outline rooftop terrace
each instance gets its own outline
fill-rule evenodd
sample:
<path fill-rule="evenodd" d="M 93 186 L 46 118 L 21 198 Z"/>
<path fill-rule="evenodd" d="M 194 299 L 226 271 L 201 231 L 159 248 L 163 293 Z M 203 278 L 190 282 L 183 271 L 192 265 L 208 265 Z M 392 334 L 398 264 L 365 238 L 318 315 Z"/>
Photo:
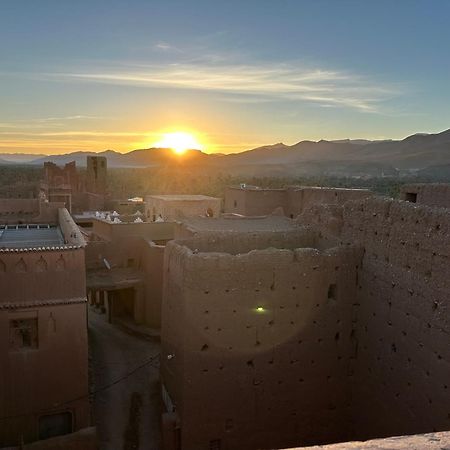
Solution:
<path fill-rule="evenodd" d="M 64 239 L 60 229 L 58 226 L 46 224 L 21 224 L 19 225 L 0 225 L 0 248 L 16 248 L 39 247 L 48 247 L 64 245 Z"/>

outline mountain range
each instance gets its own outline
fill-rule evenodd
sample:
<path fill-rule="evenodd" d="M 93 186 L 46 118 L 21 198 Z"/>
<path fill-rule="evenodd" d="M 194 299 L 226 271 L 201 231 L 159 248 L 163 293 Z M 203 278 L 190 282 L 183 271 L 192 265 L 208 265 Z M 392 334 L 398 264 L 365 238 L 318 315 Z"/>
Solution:
<path fill-rule="evenodd" d="M 398 171 L 416 171 L 450 165 L 450 129 L 436 134 L 414 134 L 402 140 L 371 141 L 358 139 L 354 140 L 349 139 L 332 141 L 323 140 L 317 141 L 302 141 L 290 146 L 280 143 L 264 146 L 234 154 L 207 154 L 197 150 L 189 150 L 180 157 L 168 149 L 157 148 L 139 149 L 124 153 L 108 150 L 99 153 L 81 151 L 58 155 L 18 155 L 10 154 L 0 155 L 0 164 L 19 164 L 42 165 L 46 160 L 61 165 L 74 160 L 80 166 L 86 166 L 86 155 L 99 155 L 108 157 L 108 167 L 155 167 L 171 165 L 204 166 L 231 172 L 253 172 L 257 175 L 318 173 L 329 174 L 369 174 L 374 175 L 399 173 Z"/>

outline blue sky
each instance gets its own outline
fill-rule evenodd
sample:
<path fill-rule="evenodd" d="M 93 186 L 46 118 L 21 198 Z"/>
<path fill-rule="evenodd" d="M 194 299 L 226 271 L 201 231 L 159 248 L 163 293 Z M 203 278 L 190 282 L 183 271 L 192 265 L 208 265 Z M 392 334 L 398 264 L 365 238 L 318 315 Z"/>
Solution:
<path fill-rule="evenodd" d="M 290 144 L 306 139 L 379 138 L 401 138 L 416 132 L 438 132 L 450 127 L 450 59 L 447 54 L 450 43 L 450 2 L 442 0 L 350 1 L 341 0 L 177 1 L 128 0 L 54 1 L 0 0 L 0 151 L 48 153 L 112 148 L 123 152 L 160 141 L 161 133 L 180 130 L 194 133 L 209 151 L 232 152 L 281 141 Z"/>

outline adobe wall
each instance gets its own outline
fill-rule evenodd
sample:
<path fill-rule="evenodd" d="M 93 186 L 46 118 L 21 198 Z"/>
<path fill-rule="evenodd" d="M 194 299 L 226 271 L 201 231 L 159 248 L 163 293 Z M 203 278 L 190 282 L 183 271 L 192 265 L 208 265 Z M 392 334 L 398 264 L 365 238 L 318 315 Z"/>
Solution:
<path fill-rule="evenodd" d="M 25 443 L 38 439 L 38 418 L 43 415 L 68 411 L 72 413 L 75 430 L 89 426 L 88 377 L 87 365 L 88 357 L 87 351 L 86 306 L 84 302 L 73 304 L 53 305 L 22 309 L 2 309 L 0 303 L 0 355 L 1 359 L 0 384 L 0 442 L 4 445 L 15 445 L 19 442 L 21 433 Z M 35 316 L 38 321 L 38 348 L 23 349 L 15 350 L 10 348 L 10 331 L 11 321 Z"/>
<path fill-rule="evenodd" d="M 356 429 L 366 437 L 405 434 L 450 429 L 450 337 L 450 211 L 415 206 L 409 203 L 377 199 L 344 205 L 344 216 L 343 239 L 364 243 L 365 254 L 360 273 L 358 328 L 357 335 L 359 350 L 356 369 L 359 379 L 360 392 L 355 394 L 361 405 L 356 409 L 367 411 L 365 419 L 357 415 Z"/>
<path fill-rule="evenodd" d="M 371 440 L 363 442 L 360 441 L 348 442 L 323 446 L 316 446 L 305 448 L 304 447 L 289 450 L 378 450 L 428 450 L 441 450 L 450 448 L 450 432 L 422 434 L 407 436 L 397 436 L 389 438 Z"/>
<path fill-rule="evenodd" d="M 36 301 L 57 300 L 86 298 L 86 288 L 84 258 L 84 249 L 68 249 L 41 251 L 37 250 L 7 251 L 0 251 L 0 284 L 1 288 L 0 305 L 15 302 L 23 303 Z"/>
<path fill-rule="evenodd" d="M 352 189 L 293 186 L 282 189 L 264 189 L 228 187 L 225 192 L 224 211 L 228 213 L 234 213 L 249 216 L 270 215 L 278 208 L 282 208 L 284 215 L 294 218 L 310 207 L 317 204 L 342 204 L 350 200 L 355 200 L 369 197 L 373 195 L 371 192 L 365 189 Z"/>
<path fill-rule="evenodd" d="M 212 217 L 217 217 L 220 215 L 221 205 L 221 200 L 217 198 L 209 198 L 201 200 L 189 200 L 185 199 L 175 200 L 169 200 L 148 196 L 145 200 L 145 215 L 148 221 L 153 221 L 160 217 L 166 222 L 179 220 L 187 217 L 206 216 L 208 211 L 212 212 Z"/>
<path fill-rule="evenodd" d="M 316 187 L 304 187 L 300 188 L 287 188 L 287 208 L 285 212 L 287 216 L 296 217 L 304 211 L 314 205 L 320 204 L 339 205 L 351 200 L 363 199 L 374 195 L 370 191 L 363 189 L 322 188 Z"/>
<path fill-rule="evenodd" d="M 87 156 L 86 183 L 86 191 L 92 193 L 98 193 L 102 194 L 106 192 L 107 186 L 107 158 L 103 156 Z"/>
<path fill-rule="evenodd" d="M 232 231 L 216 232 L 206 231 L 201 233 L 197 236 L 183 240 L 183 245 L 195 252 L 216 253 L 227 253 L 233 255 L 237 255 L 247 253 L 253 250 L 263 250 L 268 248 L 285 249 L 306 248 L 323 248 L 317 232 L 307 227 L 300 227 L 296 230 L 277 232 L 279 231 L 237 232 Z"/>
<path fill-rule="evenodd" d="M 99 241 L 91 240 L 86 247 L 86 270 L 104 269 L 105 265 L 103 259 L 107 260 L 111 267 L 128 267 L 130 262 L 132 267 L 137 267 L 140 259 L 143 242 L 142 238 L 138 237 L 127 238 L 116 239 L 112 242 L 108 241 Z"/>
<path fill-rule="evenodd" d="M 166 249 L 162 336 L 162 380 L 177 408 L 181 421 L 181 448 L 188 450 L 205 450 L 219 440 L 223 448 L 278 448 L 299 443 L 331 442 L 348 439 L 348 425 L 350 412 L 350 389 L 353 382 L 351 363 L 355 350 L 352 334 L 352 312 L 356 294 L 356 268 L 360 264 L 361 252 L 355 247 L 338 247 L 322 251 L 312 248 L 297 248 L 313 236 L 301 231 L 296 240 L 286 232 L 279 237 L 251 235 L 203 236 L 191 240 L 168 243 Z M 247 252 L 252 245 L 262 249 Z M 280 241 L 283 248 L 275 248 Z"/>
<path fill-rule="evenodd" d="M 286 191 L 285 189 L 258 189 L 246 188 L 228 187 L 225 192 L 224 207 L 224 211 L 227 213 L 233 213 L 250 216 L 269 215 L 276 209 L 281 207 L 285 212 L 288 205 Z"/>
<path fill-rule="evenodd" d="M 431 184 L 432 183 L 423 184 L 417 183 L 419 184 L 410 184 L 402 186 L 400 190 L 400 198 L 403 200 L 411 201 L 429 206 L 450 208 L 450 184 L 439 183 Z"/>
<path fill-rule="evenodd" d="M 58 212 L 58 208 L 64 207 L 64 203 L 47 202 L 37 199 L 0 199 L 0 223 L 5 224 L 32 223 L 55 223 L 57 220 Z"/>
<path fill-rule="evenodd" d="M 85 240 L 78 226 L 76 225 L 71 216 L 66 208 L 58 208 L 58 223 L 64 238 L 64 242 L 69 245 L 80 246 L 86 245 Z"/>
<path fill-rule="evenodd" d="M 365 255 L 358 274 L 358 313 L 355 334 L 358 344 L 358 355 L 354 365 L 357 381 L 354 392 L 354 438 L 365 438 L 450 429 L 449 407 L 450 403 L 450 322 L 449 318 L 450 302 L 450 211 L 380 198 L 346 203 L 341 211 L 341 225 L 331 230 L 325 218 L 330 216 L 326 207 L 315 207 L 298 219 L 317 226 L 325 234 L 337 234 L 342 241 L 360 244 L 365 248 Z M 335 224 L 339 221 L 339 214 L 334 214 Z"/>
<path fill-rule="evenodd" d="M 93 219 L 93 234 L 110 241 L 123 237 L 139 237 L 151 239 L 156 241 L 173 239 L 174 234 L 175 224 L 172 222 L 164 222 L 122 223 L 116 224 L 105 220 L 97 219 Z"/>
<path fill-rule="evenodd" d="M 145 304 L 144 323 L 153 328 L 161 328 L 161 311 L 163 284 L 163 271 L 165 246 L 157 245 L 151 241 L 146 241 L 142 243 L 142 250 L 140 262 L 140 267 L 146 274 L 144 282 Z"/>

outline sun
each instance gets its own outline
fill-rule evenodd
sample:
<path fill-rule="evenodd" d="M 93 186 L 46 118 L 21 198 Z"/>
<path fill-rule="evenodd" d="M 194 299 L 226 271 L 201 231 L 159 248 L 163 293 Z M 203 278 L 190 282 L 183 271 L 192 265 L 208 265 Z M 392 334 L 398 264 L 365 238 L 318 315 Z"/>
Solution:
<path fill-rule="evenodd" d="M 203 149 L 203 147 L 192 134 L 184 132 L 171 132 L 163 134 L 162 140 L 154 144 L 154 147 L 163 148 L 169 148 L 173 150 L 176 154 L 182 154 L 190 149 L 201 150 Z"/>

